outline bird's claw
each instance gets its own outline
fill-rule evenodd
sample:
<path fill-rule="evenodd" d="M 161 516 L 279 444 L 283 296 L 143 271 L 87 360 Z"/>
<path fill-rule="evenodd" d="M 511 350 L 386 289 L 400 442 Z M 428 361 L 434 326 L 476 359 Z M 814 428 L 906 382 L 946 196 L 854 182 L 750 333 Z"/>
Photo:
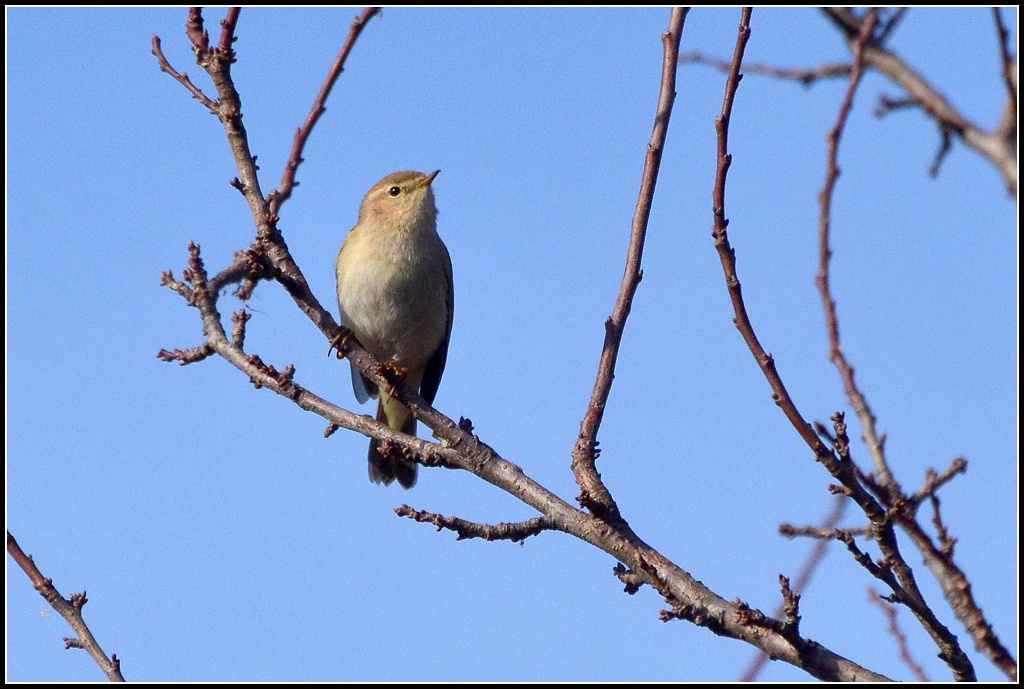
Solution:
<path fill-rule="evenodd" d="M 330 343 L 330 347 L 328 353 L 328 357 L 336 349 L 337 351 L 336 356 L 339 360 L 345 358 L 344 349 L 345 345 L 351 340 L 357 341 L 352 330 L 344 326 L 339 326 L 335 333 Z"/>

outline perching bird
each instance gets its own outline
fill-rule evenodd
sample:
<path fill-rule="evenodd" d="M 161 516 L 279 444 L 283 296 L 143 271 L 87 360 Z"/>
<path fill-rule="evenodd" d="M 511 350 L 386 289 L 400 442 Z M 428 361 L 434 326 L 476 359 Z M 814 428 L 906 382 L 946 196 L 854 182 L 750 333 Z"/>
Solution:
<path fill-rule="evenodd" d="M 429 403 L 433 402 L 444 371 L 452 325 L 454 302 L 451 259 L 445 245 L 437 234 L 437 210 L 431 184 L 440 171 L 429 174 L 413 171 L 397 171 L 385 177 L 368 192 L 361 204 L 357 224 L 349 233 L 335 262 L 341 321 L 371 355 L 381 363 L 392 362 L 404 370 L 405 381 Z M 416 421 L 409 410 L 388 392 L 362 376 L 353 363 L 351 370 L 354 394 L 360 403 L 379 396 L 377 420 L 405 433 L 416 435 Z M 379 441 L 371 438 L 368 455 L 369 479 L 387 485 L 396 479 L 405 489 L 415 485 L 418 466 L 399 457 L 382 454 Z"/>

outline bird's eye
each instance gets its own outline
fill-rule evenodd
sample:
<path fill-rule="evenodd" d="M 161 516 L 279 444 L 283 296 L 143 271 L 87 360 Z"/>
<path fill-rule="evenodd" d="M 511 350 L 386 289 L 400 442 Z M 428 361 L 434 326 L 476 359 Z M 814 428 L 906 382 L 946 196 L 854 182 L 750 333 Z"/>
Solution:
<path fill-rule="evenodd" d="M 400 195 L 401 191 L 400 186 L 393 186 L 389 188 L 388 192 L 391 197 L 396 197 Z"/>

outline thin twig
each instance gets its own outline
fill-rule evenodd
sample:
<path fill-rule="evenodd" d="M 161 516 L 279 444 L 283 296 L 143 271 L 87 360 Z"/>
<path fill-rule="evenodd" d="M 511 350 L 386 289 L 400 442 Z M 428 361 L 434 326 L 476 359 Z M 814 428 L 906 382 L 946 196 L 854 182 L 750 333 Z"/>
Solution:
<path fill-rule="evenodd" d="M 819 540 L 823 539 L 828 540 L 834 540 L 838 538 L 837 531 L 854 536 L 866 537 L 870 535 L 871 528 L 866 526 L 862 527 L 850 527 L 841 529 L 810 525 L 797 526 L 787 523 L 781 523 L 778 528 L 779 534 L 784 537 L 791 539 L 799 537 L 806 537 Z"/>
<path fill-rule="evenodd" d="M 869 406 L 867 400 L 856 385 L 853 368 L 845 356 L 841 342 L 835 302 L 831 294 L 829 269 L 832 253 L 830 241 L 832 200 L 839 175 L 838 158 L 839 143 L 853 105 L 854 96 L 859 85 L 863 71 L 863 48 L 871 37 L 871 33 L 862 31 L 863 40 L 854 45 L 854 67 L 835 125 L 828 135 L 828 151 L 825 183 L 819 195 L 820 214 L 819 219 L 819 269 L 816 280 L 821 295 L 830 345 L 829 357 L 839 372 L 847 395 L 862 424 L 865 441 L 873 461 L 876 477 L 882 488 L 892 496 L 900 494 L 901 489 L 889 469 L 875 425 L 876 419 Z M 874 17 L 877 22 L 877 14 L 870 14 L 869 18 Z"/>
<path fill-rule="evenodd" d="M 898 614 L 897 607 L 872 588 L 868 587 L 868 600 L 877 606 L 887 618 L 889 632 L 896 642 L 900 653 L 900 657 L 918 679 L 918 681 L 927 682 L 931 681 L 924 669 L 911 655 L 906 635 L 903 632 L 898 623 Z"/>
<path fill-rule="evenodd" d="M 875 35 L 874 40 L 880 44 L 884 44 L 898 26 L 909 8 L 907 7 L 898 7 L 889 18 L 880 21 L 880 25 Z"/>
<path fill-rule="evenodd" d="M 224 20 L 221 21 L 222 30 L 217 49 L 225 59 L 235 60 L 232 45 L 236 39 L 234 35 L 241 9 L 240 7 L 230 7 Z"/>
<path fill-rule="evenodd" d="M 331 91 L 344 69 L 344 64 L 367 22 L 380 12 L 381 7 L 368 7 L 353 20 L 349 34 L 323 84 L 303 125 L 297 130 L 291 151 L 282 180 L 277 190 L 271 193 L 269 200 L 269 209 L 272 214 L 278 214 L 281 206 L 291 195 L 296 182 L 295 177 L 298 168 L 303 161 L 302 154 L 307 141 L 316 123 L 326 110 L 325 104 Z"/>
<path fill-rule="evenodd" d="M 219 103 L 205 95 L 202 91 L 191 82 L 187 74 L 178 72 L 172 67 L 162 51 L 160 38 L 155 35 L 152 38 L 152 53 L 157 58 L 160 69 L 171 76 L 180 83 L 191 93 L 193 97 L 201 102 L 212 114 L 217 115 L 219 110 Z"/>
<path fill-rule="evenodd" d="M 773 358 L 764 351 L 757 338 L 743 302 L 741 287 L 736 272 L 735 253 L 728 241 L 725 208 L 725 184 L 731 157 L 728 152 L 728 127 L 739 76 L 745 37 L 738 43 L 727 83 L 722 115 L 715 120 L 718 137 L 718 167 L 713 195 L 714 229 L 712 233 L 722 264 L 727 286 L 736 316 L 736 324 L 773 390 L 773 397 L 794 427 L 828 471 L 843 483 L 843 492 L 855 500 L 876 527 L 875 537 L 883 553 L 885 566 L 876 565 L 868 557 L 857 558 L 871 573 L 890 585 L 899 599 L 911 609 L 939 646 L 958 679 L 973 679 L 975 675 L 970 661 L 959 647 L 955 637 L 944 627 L 924 601 L 910 568 L 902 559 L 887 511 L 871 497 L 857 479 L 849 458 L 837 457 L 822 441 L 797 409 L 778 373 Z M 857 44 L 862 48 L 866 45 L 877 19 L 877 11 L 872 10 L 859 28 Z M 844 445 L 849 446 L 841 413 L 837 418 L 836 439 L 843 438 Z M 859 77 L 862 67 L 862 50 L 856 50 L 852 80 Z M 851 538 L 847 545 L 853 553 L 857 548 Z"/>
<path fill-rule="evenodd" d="M 88 600 L 84 591 L 79 594 L 72 594 L 71 599 L 65 599 L 53 585 L 52 580 L 44 576 L 37 567 L 32 557 L 24 553 L 15 538 L 7 531 L 7 549 L 12 558 L 27 575 L 33 586 L 55 611 L 61 615 L 77 634 L 77 638 L 64 638 L 65 648 L 81 648 L 87 651 L 110 681 L 121 682 L 126 681 L 120 670 L 120 662 L 116 654 L 107 657 L 82 617 L 82 609 Z"/>
<path fill-rule="evenodd" d="M 728 149 L 728 135 L 733 103 L 741 77 L 740 70 L 745 44 L 749 37 L 749 11 L 744 8 L 744 17 L 740 24 L 747 29 L 741 31 L 727 80 L 721 115 L 715 121 L 717 136 L 717 166 L 713 196 L 713 227 L 712 236 L 721 261 L 728 291 L 733 305 L 735 317 L 734 322 L 774 391 L 772 397 L 819 460 L 833 457 L 831 450 L 823 443 L 797 409 L 776 369 L 773 357 L 764 350 L 755 333 L 743 300 L 742 287 L 737 274 L 735 253 L 728 239 L 725 199 L 726 182 L 732 159 Z"/>
<path fill-rule="evenodd" d="M 806 87 L 821 79 L 845 78 L 849 76 L 851 68 L 850 63 L 827 63 L 815 68 L 795 68 L 779 67 L 762 63 L 749 63 L 744 66 L 744 73 L 750 73 L 785 80 L 797 81 Z M 730 70 L 732 64 L 731 60 L 725 60 L 705 55 L 699 52 L 691 52 L 679 57 L 681 63 L 705 64 L 726 72 Z"/>
<path fill-rule="evenodd" d="M 926 471 L 926 481 L 924 486 L 912 496 L 909 499 L 912 504 L 919 504 L 927 498 L 934 496 L 937 490 L 957 476 L 966 472 L 968 464 L 967 460 L 961 457 L 954 459 L 950 466 L 940 474 L 929 468 Z"/>
<path fill-rule="evenodd" d="M 1016 663 L 983 616 L 964 573 L 953 563 L 952 554 L 935 545 L 913 517 L 917 506 L 924 495 L 932 495 L 938 487 L 966 468 L 966 464 L 958 462 L 943 474 L 944 480 L 938 484 L 929 477 L 929 481 L 919 494 L 908 498 L 891 474 L 884 450 L 885 436 L 876 434 L 874 414 L 855 382 L 853 369 L 845 357 L 838 332 L 838 320 L 829 288 L 828 269 L 832 251 L 828 245 L 831 216 L 831 198 L 839 172 L 836 159 L 840 134 L 852 102 L 855 85 L 852 77 L 836 126 L 829 135 L 829 152 L 826 182 L 819 199 L 821 205 L 818 285 L 822 296 L 830 342 L 830 357 L 840 373 L 847 394 L 861 422 L 875 469 L 874 489 L 887 505 L 895 508 L 890 512 L 924 556 L 925 562 L 941 585 L 946 599 L 971 634 L 977 648 L 985 654 L 1012 679 L 1016 679 Z M 870 38 L 865 38 L 863 23 L 852 46 L 856 66 L 862 61 L 867 66 L 879 49 Z M 967 657 L 960 652 L 947 656 L 956 671 L 966 678 L 974 674 Z M 943 627 L 929 622 L 924 624 L 942 646 L 954 637 Z M 916 587 L 905 575 L 900 578 L 913 591 Z M 836 16 L 846 16 L 846 10 L 836 9 Z M 909 577 L 910 571 L 908 566 L 904 571 Z"/>
<path fill-rule="evenodd" d="M 1012 109 L 1011 116 L 1016 121 L 1017 113 L 1017 83 L 1015 58 L 1009 53 L 1009 33 L 1003 21 L 1000 7 L 992 7 L 999 43 L 1003 78 L 1007 86 L 1009 105 Z"/>
<path fill-rule="evenodd" d="M 804 527 L 808 530 L 814 529 L 816 533 L 812 534 L 794 533 L 786 533 L 783 527 L 788 525 L 780 525 L 779 529 L 781 534 L 791 538 L 796 535 L 813 535 L 819 538 L 809 553 L 793 587 L 796 594 L 801 594 L 805 591 L 818 567 L 823 561 L 831 541 L 835 539 L 834 532 L 842 518 L 849 500 L 842 496 L 836 496 L 830 512 L 819 527 Z M 752 682 L 756 680 L 761 671 L 770 659 L 765 653 L 757 653 L 751 663 L 738 681 L 743 682 Z M 777 607 L 774 616 L 778 617 L 785 613 L 784 604 Z"/>
<path fill-rule="evenodd" d="M 581 490 L 579 503 L 599 516 L 614 520 L 618 518 L 618 508 L 600 478 L 595 466 L 598 453 L 597 437 L 611 388 L 618 354 L 625 326 L 637 288 L 642 278 L 641 264 L 647 228 L 674 100 L 679 48 L 682 31 L 688 9 L 673 8 L 668 31 L 663 36 L 663 60 L 661 84 L 653 132 L 647 148 L 638 201 L 634 213 L 624 275 L 612 314 L 605 323 L 605 337 L 594 387 L 572 455 L 572 470 Z"/>

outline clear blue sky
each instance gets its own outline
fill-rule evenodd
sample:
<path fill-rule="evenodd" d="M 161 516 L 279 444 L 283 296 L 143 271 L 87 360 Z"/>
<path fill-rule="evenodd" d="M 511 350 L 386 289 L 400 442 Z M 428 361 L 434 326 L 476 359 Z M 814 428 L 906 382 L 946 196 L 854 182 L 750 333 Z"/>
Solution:
<path fill-rule="evenodd" d="M 470 475 L 426 469 L 412 492 L 367 481 L 364 437 L 343 430 L 324 440 L 325 422 L 250 382 L 221 359 L 182 367 L 157 360 L 157 350 L 201 343 L 199 314 L 158 282 L 165 268 L 180 276 L 189 239 L 199 242 L 213 271 L 254 238 L 249 209 L 228 181 L 237 174 L 220 123 L 155 64 L 149 36 L 159 34 L 171 63 L 213 94 L 184 37 L 185 9 L 7 10 L 7 526 L 64 594 L 88 589 L 87 621 L 130 680 L 729 680 L 737 677 L 754 650 L 686 623 L 657 621 L 662 602 L 649 588 L 630 598 L 611 574 L 614 559 L 565 535 L 545 534 L 519 545 L 456 539 L 392 514 L 399 504 L 491 523 L 531 518 L 534 511 Z M 362 34 L 311 141 L 280 227 L 319 299 L 334 308 L 333 260 L 366 190 L 393 169 L 438 169 L 439 227 L 454 260 L 457 308 L 448 366 L 435 404 L 451 417 L 471 417 L 481 438 L 570 502 L 577 493 L 568 465 L 619 282 L 657 91 L 668 10 L 387 10 Z M 969 472 L 942 491 L 943 511 L 978 599 L 1006 646 L 1016 649 L 1018 615 L 1017 208 L 993 167 L 957 142 L 936 180 L 926 174 L 940 141 L 936 127 L 915 111 L 874 118 L 877 96 L 900 91 L 871 73 L 863 83 L 841 149 L 842 174 L 835 201 L 833 286 L 846 350 L 879 420 L 897 476 L 909 491 L 958 455 L 970 460 Z M 735 329 L 711 233 L 715 116 L 721 109 L 724 75 L 708 67 L 683 68 L 648 237 L 644 267 L 603 429 L 599 470 L 639 535 L 724 597 L 772 611 L 779 602 L 777 575 L 795 576 L 812 544 L 778 537 L 779 522 L 817 523 L 831 506 L 828 477 L 770 399 L 770 390 Z M 730 232 L 752 321 L 805 417 L 822 420 L 849 407 L 830 362 L 817 290 L 817 195 L 824 179 L 825 135 L 835 119 L 846 81 L 802 86 L 749 75 L 741 84 L 734 112 L 728 202 Z M 357 9 L 245 9 L 239 21 L 235 77 L 265 191 L 277 186 L 292 141 Z M 986 129 L 999 120 L 1005 100 L 990 10 L 911 10 L 891 45 Z M 894 678 L 910 679 L 866 590 L 876 583 L 835 546 L 803 599 L 803 633 L 841 654 Z M 327 344 L 277 285 L 259 285 L 246 347 L 279 368 L 294 363 L 300 384 L 357 412 L 345 363 L 326 356 Z M 85 681 L 103 678 L 86 654 L 62 649 L 68 628 L 7 560 L 7 679 Z M 747 60 L 802 67 L 849 59 L 845 44 L 816 10 L 755 10 Z M 697 9 L 687 19 L 681 49 L 731 56 L 740 10 Z M 922 567 L 925 594 L 975 659 L 981 678 L 1004 679 L 979 655 Z M 914 654 L 936 680 L 949 678 L 928 638 L 900 611 Z M 775 662 L 762 678 L 799 681 L 808 675 Z M 224 11 L 207 10 L 213 32 Z"/>

